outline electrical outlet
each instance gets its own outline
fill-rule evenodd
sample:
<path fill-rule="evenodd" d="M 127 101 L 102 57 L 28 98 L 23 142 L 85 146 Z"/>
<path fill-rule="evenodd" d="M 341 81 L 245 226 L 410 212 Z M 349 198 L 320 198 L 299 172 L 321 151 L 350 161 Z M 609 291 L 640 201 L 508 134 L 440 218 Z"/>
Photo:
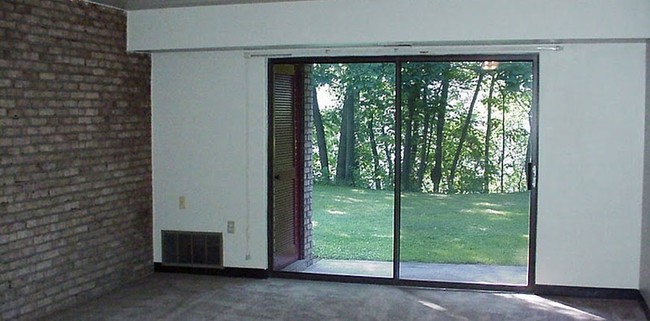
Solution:
<path fill-rule="evenodd" d="M 245 259 L 246 260 L 250 260 L 251 259 L 251 255 L 250 254 L 246 254 Z"/>
<path fill-rule="evenodd" d="M 228 221 L 227 224 L 227 233 L 234 234 L 235 232 L 235 222 L 233 221 Z"/>
<path fill-rule="evenodd" d="M 186 200 L 185 196 L 180 196 L 179 199 L 179 209 L 186 209 Z"/>

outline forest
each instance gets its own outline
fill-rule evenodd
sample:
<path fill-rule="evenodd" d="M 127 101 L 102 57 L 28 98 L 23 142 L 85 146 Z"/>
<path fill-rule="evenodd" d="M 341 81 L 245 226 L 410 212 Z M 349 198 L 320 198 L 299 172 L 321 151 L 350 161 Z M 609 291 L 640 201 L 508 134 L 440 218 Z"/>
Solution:
<path fill-rule="evenodd" d="M 397 170 L 400 175 L 401 191 L 449 194 L 491 193 L 510 193 L 526 190 L 526 166 L 531 154 L 531 113 L 533 80 L 532 63 L 527 61 L 445 61 L 441 62 L 403 62 L 397 76 L 395 63 L 314 64 L 312 68 L 313 96 L 313 167 L 316 183 L 380 190 L 393 190 Z M 395 99 L 400 101 L 401 113 L 397 115 Z M 401 162 L 396 164 L 396 154 Z M 395 121 L 401 121 L 398 129 Z"/>

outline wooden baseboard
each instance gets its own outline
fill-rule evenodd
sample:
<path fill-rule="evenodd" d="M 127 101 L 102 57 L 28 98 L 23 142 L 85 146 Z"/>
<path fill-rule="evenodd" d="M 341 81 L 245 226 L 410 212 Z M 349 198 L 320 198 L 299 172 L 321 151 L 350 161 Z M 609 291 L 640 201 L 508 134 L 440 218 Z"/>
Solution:
<path fill-rule="evenodd" d="M 155 261 L 154 266 L 154 272 L 173 273 L 200 274 L 201 275 L 215 275 L 233 277 L 242 277 L 262 279 L 270 277 L 268 271 L 264 269 L 240 268 L 233 268 L 229 267 L 219 268 L 212 268 L 194 267 L 180 266 L 166 265 Z"/>

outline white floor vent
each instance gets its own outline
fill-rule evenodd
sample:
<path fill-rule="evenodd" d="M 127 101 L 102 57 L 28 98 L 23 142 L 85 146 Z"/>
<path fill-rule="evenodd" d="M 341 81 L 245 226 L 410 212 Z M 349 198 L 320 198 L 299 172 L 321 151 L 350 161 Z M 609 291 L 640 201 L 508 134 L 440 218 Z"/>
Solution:
<path fill-rule="evenodd" d="M 166 265 L 198 267 L 223 268 L 223 237 L 222 233 L 199 232 L 177 231 L 166 231 L 162 230 L 162 263 Z"/>

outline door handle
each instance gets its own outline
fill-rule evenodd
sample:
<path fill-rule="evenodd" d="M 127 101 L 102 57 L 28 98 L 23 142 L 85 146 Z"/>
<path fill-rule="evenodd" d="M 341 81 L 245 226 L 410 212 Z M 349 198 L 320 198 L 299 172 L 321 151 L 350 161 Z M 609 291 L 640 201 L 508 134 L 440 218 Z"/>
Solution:
<path fill-rule="evenodd" d="M 277 180 L 281 180 L 286 181 L 296 179 L 296 171 L 295 167 L 290 169 L 282 170 L 283 169 L 275 170 L 274 171 L 273 179 L 277 181 Z"/>
<path fill-rule="evenodd" d="M 536 188 L 537 168 L 535 164 L 529 161 L 526 165 L 527 186 L 527 189 L 530 190 Z"/>
<path fill-rule="evenodd" d="M 527 190 L 531 190 L 531 175 L 532 163 L 527 161 L 525 169 L 526 171 L 526 186 Z"/>

